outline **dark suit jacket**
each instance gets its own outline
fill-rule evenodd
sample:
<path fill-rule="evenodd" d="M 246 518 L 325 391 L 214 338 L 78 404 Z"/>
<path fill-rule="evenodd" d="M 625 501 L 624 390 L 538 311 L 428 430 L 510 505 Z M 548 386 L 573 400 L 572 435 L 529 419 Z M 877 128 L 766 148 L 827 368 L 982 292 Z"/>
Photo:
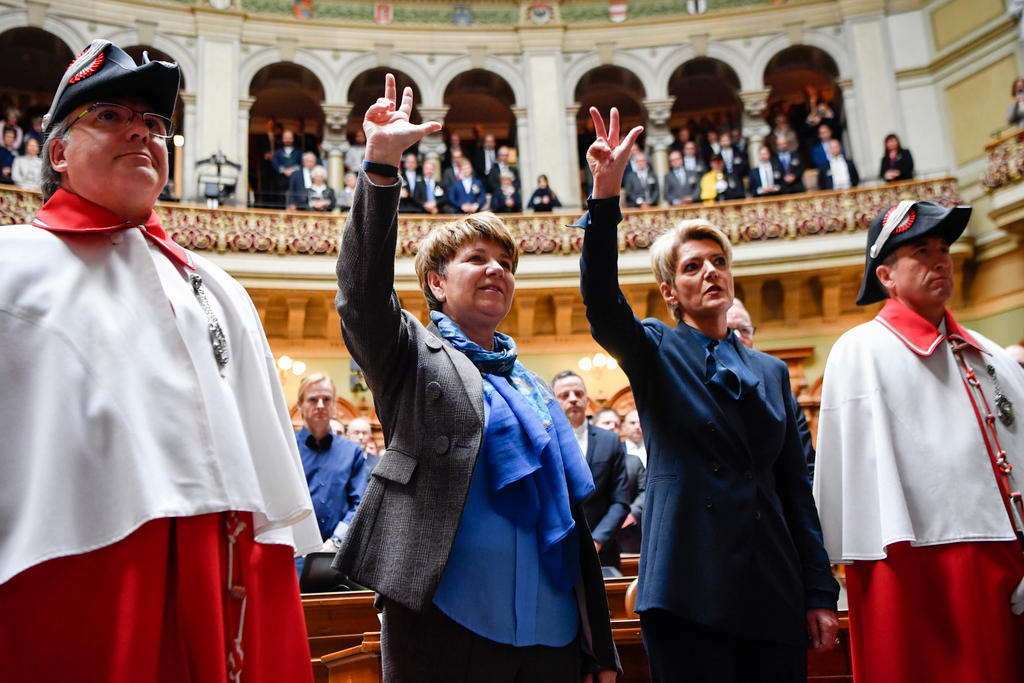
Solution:
<path fill-rule="evenodd" d="M 749 186 L 750 194 L 755 197 L 776 193 L 764 193 L 758 191 L 763 187 L 761 177 L 760 164 L 751 168 L 749 172 Z M 770 162 L 772 167 L 773 175 L 772 185 L 779 188 L 777 193 L 782 194 L 783 178 L 783 172 L 781 164 L 773 156 Z"/>
<path fill-rule="evenodd" d="M 893 182 L 912 179 L 914 174 L 914 164 L 912 156 L 909 150 L 905 149 L 901 149 L 897 151 L 895 159 L 890 159 L 888 152 L 883 155 L 880 166 L 879 177 L 884 180 L 884 175 L 886 171 L 893 169 L 898 170 L 900 174 L 897 178 L 886 182 Z"/>
<path fill-rule="evenodd" d="M 652 168 L 648 168 L 646 174 L 646 183 L 642 183 L 638 174 L 634 172 L 628 175 L 624 182 L 624 186 L 626 197 L 626 205 L 631 208 L 639 207 L 642 200 L 655 207 L 658 204 L 660 195 L 658 181 Z"/>
<path fill-rule="evenodd" d="M 736 401 L 705 382 L 705 350 L 689 327 L 681 323 L 673 329 L 657 319 L 637 320 L 617 281 L 617 224 L 622 218 L 615 198 L 589 202 L 590 212 L 579 222 L 586 227 L 581 260 L 581 290 L 594 338 L 619 361 L 630 381 L 647 446 L 648 470 L 636 611 L 663 609 L 721 632 L 800 646 L 806 646 L 806 610 L 817 607 L 835 608 L 838 592 L 825 551 L 792 405 L 788 372 L 783 361 L 739 345 L 738 354 L 759 380 L 756 390 Z"/>
<path fill-rule="evenodd" d="M 490 173 L 487 175 L 485 184 L 487 192 L 492 193 L 497 193 L 500 189 L 501 184 L 500 177 L 500 167 L 496 162 L 492 167 Z M 517 192 L 521 192 L 520 174 L 517 168 L 511 165 L 505 170 L 513 175 L 513 185 Z"/>
<path fill-rule="evenodd" d="M 466 192 L 463 181 L 457 179 L 448 189 L 448 200 L 457 212 L 461 212 L 460 207 L 466 203 L 478 203 L 477 211 L 482 211 L 487 209 L 485 190 L 484 183 L 478 178 L 474 176 L 472 180 L 471 191 Z"/>
<path fill-rule="evenodd" d="M 595 490 L 583 503 L 584 512 L 595 539 L 603 545 L 599 554 L 603 565 L 619 567 L 620 552 L 616 538 L 619 528 L 629 512 L 631 501 L 625 464 L 625 453 L 621 442 L 613 432 L 589 425 L 586 459 L 594 479 Z"/>
<path fill-rule="evenodd" d="M 484 432 L 484 398 L 481 374 L 466 356 L 442 339 L 435 326 L 426 329 L 412 314 L 401 310 L 394 286 L 399 184 L 377 187 L 360 171 L 354 201 L 346 223 L 337 265 L 339 291 L 336 298 L 344 342 L 361 368 L 373 395 L 387 448 L 374 470 L 334 566 L 361 584 L 418 613 L 429 607 L 448 561 L 459 525 Z M 572 510 L 580 538 L 581 575 L 575 590 L 582 620 L 579 639 L 584 672 L 620 668 L 613 640 L 602 572 L 581 505 Z"/>
<path fill-rule="evenodd" d="M 834 189 L 831 168 L 827 160 L 826 163 L 818 167 L 818 189 L 823 190 Z M 844 155 L 848 168 L 852 188 L 859 186 L 859 175 L 856 167 L 852 160 Z"/>
<path fill-rule="evenodd" d="M 733 157 L 731 166 L 726 163 L 726 170 L 732 172 L 737 178 L 743 178 L 747 176 L 750 170 L 750 164 L 745 150 L 732 146 Z"/>
<path fill-rule="evenodd" d="M 289 176 L 286 204 L 289 206 L 294 205 L 298 209 L 307 209 L 307 188 L 304 181 L 304 174 L 301 167 Z"/>
<path fill-rule="evenodd" d="M 646 480 L 646 469 L 639 456 L 627 452 L 625 456 L 627 483 L 627 490 L 631 498 L 630 513 L 636 521 L 635 525 L 620 529 L 617 535 L 618 544 L 622 552 L 633 553 L 639 553 L 641 548 L 641 528 L 645 498 Z"/>
<path fill-rule="evenodd" d="M 435 181 L 433 185 L 433 198 L 439 212 L 447 212 L 449 205 L 447 199 L 447 191 L 444 185 L 439 181 Z M 426 204 L 429 200 L 427 196 L 427 186 L 425 181 L 417 183 L 413 193 L 413 200 L 421 207 Z"/>
<path fill-rule="evenodd" d="M 689 197 L 696 203 L 700 203 L 700 179 L 706 171 L 701 163 L 694 172 L 682 171 L 686 179 L 684 183 L 680 183 L 673 170 L 666 173 L 663 178 L 662 188 L 664 200 L 670 205 L 675 205 L 676 201 Z"/>
<path fill-rule="evenodd" d="M 400 171 L 400 180 L 407 190 L 408 196 L 399 200 L 399 211 L 402 213 L 424 213 L 422 202 L 417 199 L 417 190 L 423 183 L 423 177 L 421 173 L 417 172 L 415 176 L 415 182 L 410 188 L 404 169 Z M 419 195 L 423 195 L 424 190 L 420 190 Z"/>
<path fill-rule="evenodd" d="M 490 210 L 496 213 L 517 213 L 522 211 L 522 203 L 520 195 L 518 191 L 514 191 L 512 195 L 513 202 L 513 206 L 510 207 L 505 204 L 506 196 L 499 190 L 494 192 L 491 199 Z"/>
<path fill-rule="evenodd" d="M 301 167 L 302 152 L 297 146 L 293 146 L 290 154 L 285 153 L 284 147 L 278 147 L 274 152 L 272 156 L 271 161 L 275 171 L 280 174 L 287 168 L 292 167 Z"/>
<path fill-rule="evenodd" d="M 803 175 L 805 167 L 798 152 L 789 152 L 789 164 L 784 164 L 777 154 L 772 158 L 778 160 L 783 171 L 782 188 L 782 192 L 785 194 L 806 192 L 806 188 L 803 181 Z M 785 176 L 791 174 L 795 177 L 791 183 L 787 182 Z"/>

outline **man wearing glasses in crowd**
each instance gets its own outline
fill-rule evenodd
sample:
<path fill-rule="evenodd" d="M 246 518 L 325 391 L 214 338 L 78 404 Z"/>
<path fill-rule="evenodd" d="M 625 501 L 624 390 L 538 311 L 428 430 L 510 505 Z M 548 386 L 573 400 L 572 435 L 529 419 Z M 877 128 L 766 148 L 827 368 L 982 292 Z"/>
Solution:
<path fill-rule="evenodd" d="M 320 548 L 320 539 L 285 402 L 259 318 L 244 289 L 218 267 L 171 241 L 153 208 L 169 172 L 167 146 L 180 77 L 177 65 L 145 60 L 140 66 L 118 47 L 97 39 L 66 70 L 44 123 L 43 205 L 31 224 L 0 229 L 0 434 L 0 605 L 0 680 L 37 680 L 41 670 L 82 672 L 89 680 L 121 682 L 207 680 L 285 681 L 313 681 L 293 557 Z"/>

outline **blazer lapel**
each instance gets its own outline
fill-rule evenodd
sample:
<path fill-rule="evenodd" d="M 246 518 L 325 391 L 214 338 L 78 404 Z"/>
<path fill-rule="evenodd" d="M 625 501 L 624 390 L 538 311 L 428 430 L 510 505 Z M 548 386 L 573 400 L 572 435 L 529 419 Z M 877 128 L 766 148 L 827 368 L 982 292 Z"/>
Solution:
<path fill-rule="evenodd" d="M 479 422 L 482 426 L 484 422 L 484 397 L 482 376 L 479 371 L 465 355 L 456 349 L 446 340 L 442 336 L 435 323 L 431 322 L 427 328 L 429 335 L 426 341 L 428 347 L 436 349 L 440 348 L 449 356 L 461 379 L 461 383 L 470 399 Z"/>

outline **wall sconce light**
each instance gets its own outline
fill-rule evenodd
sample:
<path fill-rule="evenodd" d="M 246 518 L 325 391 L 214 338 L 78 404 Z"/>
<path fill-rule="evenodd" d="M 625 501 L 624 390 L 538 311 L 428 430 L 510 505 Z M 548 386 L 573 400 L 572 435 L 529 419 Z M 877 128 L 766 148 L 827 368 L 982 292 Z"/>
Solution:
<path fill-rule="evenodd" d="M 617 361 L 612 357 L 599 352 L 590 357 L 584 357 L 579 359 L 578 366 L 582 371 L 587 372 L 594 370 L 600 371 L 604 369 L 613 370 L 618 368 Z"/>

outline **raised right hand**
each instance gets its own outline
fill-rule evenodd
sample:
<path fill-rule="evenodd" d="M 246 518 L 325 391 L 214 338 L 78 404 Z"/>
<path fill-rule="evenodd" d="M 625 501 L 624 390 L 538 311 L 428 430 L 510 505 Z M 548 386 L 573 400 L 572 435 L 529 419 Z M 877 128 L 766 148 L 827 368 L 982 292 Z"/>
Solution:
<path fill-rule="evenodd" d="M 364 158 L 369 161 L 396 166 L 400 165 L 402 152 L 416 143 L 425 136 L 441 129 L 441 124 L 433 121 L 426 122 L 416 125 L 409 121 L 413 103 L 413 93 L 411 88 L 406 87 L 403 92 L 401 104 L 397 107 L 397 98 L 395 78 L 390 72 L 386 75 L 385 94 L 369 107 L 364 117 L 363 128 L 367 140 Z"/>
<path fill-rule="evenodd" d="M 629 161 L 632 145 L 643 130 L 642 126 L 634 127 L 623 140 L 619 141 L 619 111 L 613 107 L 610 112 L 609 125 L 607 132 L 602 118 L 596 107 L 591 107 L 589 111 L 594 122 L 597 138 L 587 151 L 586 158 L 594 180 L 592 199 L 599 199 L 618 196 L 625 168 Z"/>

